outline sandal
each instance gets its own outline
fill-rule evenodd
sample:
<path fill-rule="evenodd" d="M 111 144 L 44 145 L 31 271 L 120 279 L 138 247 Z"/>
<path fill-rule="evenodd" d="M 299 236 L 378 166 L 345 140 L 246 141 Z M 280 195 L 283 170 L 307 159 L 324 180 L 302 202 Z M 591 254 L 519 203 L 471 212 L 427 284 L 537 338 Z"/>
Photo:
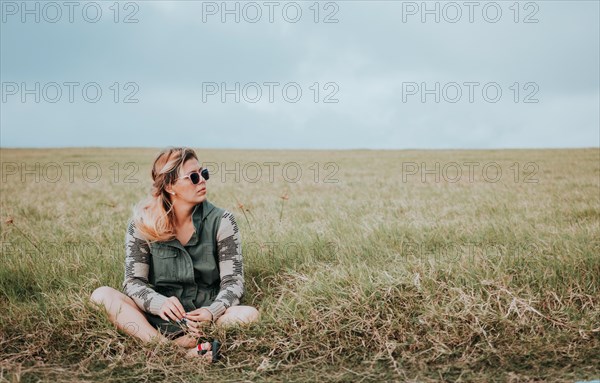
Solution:
<path fill-rule="evenodd" d="M 198 355 L 203 355 L 207 353 L 208 351 L 212 351 L 212 361 L 213 363 L 217 362 L 220 358 L 221 357 L 220 353 L 220 349 L 221 343 L 217 340 L 214 339 L 210 341 L 206 340 L 206 341 L 199 340 L 201 341 L 197 344 L 197 351 Z M 206 343 L 210 343 L 211 347 L 210 349 L 206 348 L 205 348 L 204 344 Z"/>

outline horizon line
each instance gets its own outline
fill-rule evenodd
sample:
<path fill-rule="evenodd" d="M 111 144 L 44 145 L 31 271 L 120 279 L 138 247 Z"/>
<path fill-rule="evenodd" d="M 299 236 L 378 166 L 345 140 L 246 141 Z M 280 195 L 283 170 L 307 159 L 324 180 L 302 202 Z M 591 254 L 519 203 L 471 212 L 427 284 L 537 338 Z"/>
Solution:
<path fill-rule="evenodd" d="M 233 150 L 246 151 L 250 150 L 271 151 L 330 151 L 405 151 L 414 150 L 433 151 L 437 150 L 441 151 L 454 150 L 549 150 L 597 149 L 600 149 L 600 143 L 598 146 L 550 147 L 509 147 L 487 148 L 456 148 L 452 147 L 444 148 L 354 148 L 247 148 L 225 147 L 206 147 L 186 146 L 194 149 L 203 150 Z M 58 146 L 54 147 L 34 146 L 13 146 L 5 147 L 0 145 L 0 150 L 49 150 L 76 149 L 117 149 L 121 150 L 140 149 L 161 149 L 169 147 L 176 147 L 180 145 L 150 146 Z"/>

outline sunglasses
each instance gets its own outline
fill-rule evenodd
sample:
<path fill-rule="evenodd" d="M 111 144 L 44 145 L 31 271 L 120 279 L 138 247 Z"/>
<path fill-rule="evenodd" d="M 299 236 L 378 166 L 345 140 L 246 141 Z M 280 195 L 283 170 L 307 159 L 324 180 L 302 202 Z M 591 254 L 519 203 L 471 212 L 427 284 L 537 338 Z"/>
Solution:
<path fill-rule="evenodd" d="M 208 169 L 203 169 L 199 172 L 193 172 L 189 174 L 179 178 L 177 179 L 189 178 L 191 182 L 195 185 L 199 183 L 200 181 L 200 177 L 204 178 L 206 180 L 210 179 L 209 178 L 209 173 Z"/>

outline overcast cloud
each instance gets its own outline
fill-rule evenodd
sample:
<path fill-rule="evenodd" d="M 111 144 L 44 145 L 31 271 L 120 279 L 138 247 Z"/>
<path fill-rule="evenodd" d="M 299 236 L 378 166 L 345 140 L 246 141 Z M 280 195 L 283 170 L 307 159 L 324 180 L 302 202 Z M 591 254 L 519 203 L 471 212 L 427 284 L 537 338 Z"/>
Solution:
<path fill-rule="evenodd" d="M 592 147 L 600 146 L 599 1 L 475 2 L 471 9 L 466 2 L 426 2 L 426 8 L 440 12 L 423 13 L 423 3 L 394 1 L 272 2 L 131 1 L 118 3 L 118 16 L 113 2 L 76 2 L 71 9 L 61 1 L 48 6 L 46 2 L 2 1 L 1 46 L 1 147 L 127 146 L 160 146 L 185 143 L 190 146 L 220 148 L 495 148 Z M 240 23 L 235 22 L 236 12 L 222 14 L 223 7 L 239 11 Z M 240 92 L 223 93 L 222 84 L 232 90 L 239 82 Z M 73 82 L 73 102 L 69 101 L 69 84 Z M 81 94 L 85 84 L 87 88 L 88 101 Z M 103 12 L 93 23 L 98 8 Z M 69 9 L 73 10 L 73 23 L 69 19 Z"/>

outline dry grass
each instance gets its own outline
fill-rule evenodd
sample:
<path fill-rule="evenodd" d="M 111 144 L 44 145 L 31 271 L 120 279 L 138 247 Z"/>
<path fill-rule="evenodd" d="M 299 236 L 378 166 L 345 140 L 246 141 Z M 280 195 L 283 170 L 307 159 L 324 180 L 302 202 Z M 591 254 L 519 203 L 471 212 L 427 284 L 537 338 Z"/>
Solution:
<path fill-rule="evenodd" d="M 277 151 L 198 150 L 201 160 L 227 164 L 228 169 L 257 162 L 264 171 L 258 182 L 235 181 L 230 174 L 224 183 L 216 172 L 209 182 L 209 200 L 235 213 L 243 238 L 247 293 L 245 303 L 259 307 L 263 321 L 249 328 L 210 329 L 223 340 L 224 363 L 208 367 L 189 361 L 172 345 L 145 345 L 115 330 L 102 313 L 88 304 L 89 293 L 102 284 L 118 288 L 122 282 L 125 225 L 132 206 L 148 189 L 149 168 L 156 149 L 116 149 L 2 150 L 1 218 L 2 266 L 0 270 L 0 380 L 19 381 L 260 381 L 574 381 L 600 377 L 600 150 L 398 151 Z M 471 183 L 466 172 L 458 183 L 436 182 L 432 175 L 423 183 L 418 174 L 403 180 L 403 163 L 426 163 L 428 169 L 454 162 L 480 162 Z M 48 173 L 37 183 L 31 173 L 21 180 L 23 164 L 40 165 L 39 175 L 50 161 L 60 164 L 64 174 L 58 182 L 48 182 L 56 173 Z M 499 182 L 487 182 L 480 171 L 483 164 L 497 162 L 504 173 Z M 303 171 L 300 182 L 287 182 L 281 172 L 284 164 L 297 163 Z M 103 169 L 98 183 L 81 178 L 84 163 L 98 163 Z M 526 162 L 537 165 L 536 184 L 523 181 Z M 130 184 L 122 181 L 133 168 L 123 168 L 128 161 L 140 165 Z M 68 161 L 79 162 L 71 182 L 66 174 Z M 269 161 L 278 162 L 272 183 L 267 173 Z M 515 182 L 514 162 L 519 163 L 519 181 Z M 339 171 L 328 179 L 338 183 L 323 182 L 336 166 Z M 254 178 L 255 170 L 246 167 L 248 178 Z M 22 169 L 14 174 L 10 164 L 18 164 Z M 115 179 L 115 161 L 121 169 Z"/>

